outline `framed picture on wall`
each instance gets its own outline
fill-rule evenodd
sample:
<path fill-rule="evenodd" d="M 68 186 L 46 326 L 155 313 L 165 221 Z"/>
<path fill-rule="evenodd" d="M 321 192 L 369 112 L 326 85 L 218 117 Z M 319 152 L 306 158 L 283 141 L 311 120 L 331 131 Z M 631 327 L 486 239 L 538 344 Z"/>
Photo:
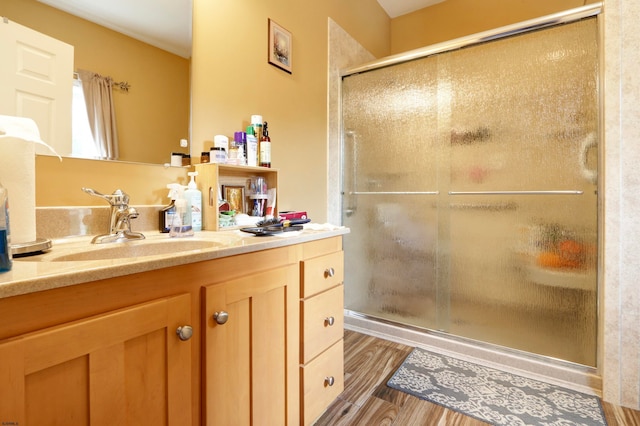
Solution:
<path fill-rule="evenodd" d="M 237 186 L 223 185 L 223 193 L 224 199 L 228 202 L 230 210 L 236 211 L 236 214 L 245 213 L 245 190 L 244 186 Z"/>
<path fill-rule="evenodd" d="M 291 33 L 272 20 L 268 18 L 268 62 L 273 65 L 291 74 L 292 72 L 292 37 Z"/>

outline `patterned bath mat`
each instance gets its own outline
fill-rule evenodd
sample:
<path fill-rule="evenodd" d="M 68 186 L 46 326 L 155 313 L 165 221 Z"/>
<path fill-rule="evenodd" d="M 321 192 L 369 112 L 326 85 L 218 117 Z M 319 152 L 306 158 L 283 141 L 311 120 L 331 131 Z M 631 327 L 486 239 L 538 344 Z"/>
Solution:
<path fill-rule="evenodd" d="M 494 425 L 586 426 L 607 425 L 599 398 L 542 382 L 518 376 L 490 368 L 415 348 L 386 384 L 390 387 L 396 389 Z"/>

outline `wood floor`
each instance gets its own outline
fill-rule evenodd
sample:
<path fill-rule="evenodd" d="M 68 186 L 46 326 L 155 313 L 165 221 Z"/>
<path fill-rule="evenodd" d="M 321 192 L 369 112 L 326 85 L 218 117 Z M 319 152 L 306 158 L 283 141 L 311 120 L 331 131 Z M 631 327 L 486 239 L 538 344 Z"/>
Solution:
<path fill-rule="evenodd" d="M 407 426 L 433 425 L 444 426 L 467 426 L 488 425 L 483 422 L 387 387 L 386 383 L 393 373 L 411 351 L 411 347 L 362 334 L 346 330 L 344 343 L 345 353 L 345 390 L 339 397 L 316 422 L 315 426 L 332 425 L 357 425 L 376 426 L 380 425 Z M 603 403 L 606 418 L 610 426 L 640 426 L 640 412 Z"/>

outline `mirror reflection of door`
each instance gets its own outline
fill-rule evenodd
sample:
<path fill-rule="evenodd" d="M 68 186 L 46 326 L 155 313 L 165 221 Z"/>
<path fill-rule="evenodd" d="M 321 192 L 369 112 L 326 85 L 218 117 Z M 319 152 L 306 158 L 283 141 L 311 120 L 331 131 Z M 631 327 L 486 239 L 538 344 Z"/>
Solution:
<path fill-rule="evenodd" d="M 32 118 L 38 126 L 42 140 L 59 152 L 71 152 L 71 132 L 72 81 L 74 57 L 74 47 L 68 44 L 8 20 L 4 19 L 0 23 L 0 62 L 0 114 Z M 40 149 L 45 147 L 37 147 L 35 152 L 40 153 Z"/>

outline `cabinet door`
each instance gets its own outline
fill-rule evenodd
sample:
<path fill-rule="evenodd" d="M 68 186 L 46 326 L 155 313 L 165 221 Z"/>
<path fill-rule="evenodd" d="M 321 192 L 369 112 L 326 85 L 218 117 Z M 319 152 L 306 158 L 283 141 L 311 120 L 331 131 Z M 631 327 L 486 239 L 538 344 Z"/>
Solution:
<path fill-rule="evenodd" d="M 298 369 L 299 339 L 299 299 L 298 270 L 295 264 L 248 276 L 205 288 L 206 317 L 204 345 L 205 411 L 207 425 L 297 425 L 299 417 L 299 373 Z"/>
<path fill-rule="evenodd" d="M 1 424 L 38 425 L 184 425 L 191 424 L 191 342 L 179 340 L 175 329 L 190 323 L 190 295 L 186 294 L 142 304 L 22 336 L 0 343 L 0 420 Z"/>

